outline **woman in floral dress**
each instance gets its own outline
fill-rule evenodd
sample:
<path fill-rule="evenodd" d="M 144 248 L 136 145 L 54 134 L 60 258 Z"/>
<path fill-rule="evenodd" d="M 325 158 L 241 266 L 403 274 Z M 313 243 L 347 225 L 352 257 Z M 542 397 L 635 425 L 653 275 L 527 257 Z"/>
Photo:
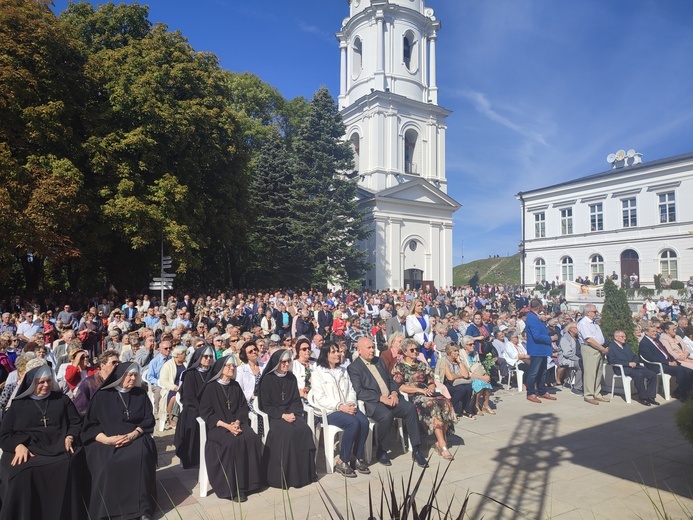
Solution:
<path fill-rule="evenodd" d="M 419 347 L 415 340 L 408 338 L 402 342 L 403 359 L 395 364 L 392 372 L 394 380 L 400 387 L 400 391 L 408 394 L 410 400 L 415 404 L 421 425 L 426 434 L 435 434 L 436 438 L 435 450 L 446 460 L 452 460 L 453 456 L 447 448 L 446 435 L 448 431 L 454 430 L 455 414 L 451 401 L 436 392 L 435 378 L 432 370 L 426 363 L 419 361 Z"/>

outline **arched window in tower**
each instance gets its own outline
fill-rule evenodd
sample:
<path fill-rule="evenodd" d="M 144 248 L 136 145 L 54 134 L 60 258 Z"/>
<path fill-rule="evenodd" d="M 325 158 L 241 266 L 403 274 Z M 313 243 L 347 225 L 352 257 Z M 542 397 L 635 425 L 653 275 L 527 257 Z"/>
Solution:
<path fill-rule="evenodd" d="M 414 174 L 418 174 L 418 169 L 417 164 L 413 161 L 415 161 L 418 136 L 417 132 L 413 129 L 410 129 L 405 132 L 404 155 L 404 169 L 405 173 Z"/>
<path fill-rule="evenodd" d="M 355 79 L 359 77 L 361 73 L 363 64 L 362 55 L 363 55 L 362 42 L 360 38 L 356 38 L 353 43 L 352 62 L 352 78 Z"/>
<path fill-rule="evenodd" d="M 418 69 L 418 46 L 413 32 L 408 31 L 404 34 L 403 41 L 403 62 L 405 66 L 411 73 Z"/>
<path fill-rule="evenodd" d="M 358 172 L 360 169 L 360 137 L 358 133 L 353 133 L 350 139 L 351 147 L 353 151 L 354 155 L 354 170 Z"/>

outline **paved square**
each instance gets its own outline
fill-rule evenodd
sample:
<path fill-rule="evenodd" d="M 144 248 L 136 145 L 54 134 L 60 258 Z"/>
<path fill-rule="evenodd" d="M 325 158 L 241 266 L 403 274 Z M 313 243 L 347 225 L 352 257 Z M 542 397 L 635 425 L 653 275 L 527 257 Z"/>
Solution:
<path fill-rule="evenodd" d="M 681 404 L 676 401 L 664 402 L 658 407 L 645 407 L 635 402 L 628 404 L 617 394 L 612 402 L 593 407 L 566 390 L 558 390 L 558 401 L 536 404 L 526 401 L 524 392 L 500 390 L 495 393 L 498 415 L 479 417 L 476 421 L 460 420 L 449 443 L 456 454 L 438 494 L 438 505 L 444 507 L 453 500 L 453 511 L 459 510 L 469 490 L 471 494 L 467 519 L 605 519 L 658 518 L 650 497 L 673 518 L 693 517 L 693 447 L 679 435 L 674 422 L 674 413 Z M 321 498 L 332 501 L 345 518 L 347 503 L 356 520 L 368 518 L 368 490 L 370 486 L 376 511 L 380 508 L 380 479 L 387 479 L 387 468 L 373 463 L 371 475 L 347 480 L 336 474 L 326 475 L 321 445 L 318 463 L 319 483 L 287 492 L 271 489 L 252 495 L 242 506 L 217 498 L 211 490 L 207 498 L 199 498 L 196 470 L 183 470 L 174 454 L 172 430 L 156 434 L 160 460 L 158 472 L 160 513 L 155 517 L 169 519 L 274 518 L 321 519 L 330 517 Z M 401 445 L 392 442 L 396 449 L 390 471 L 398 490 L 406 484 L 412 459 L 401 451 Z M 418 503 L 424 504 L 437 469 L 445 470 L 444 461 L 433 451 L 429 468 L 422 482 Z M 508 506 L 501 506 L 483 496 L 488 496 Z"/>

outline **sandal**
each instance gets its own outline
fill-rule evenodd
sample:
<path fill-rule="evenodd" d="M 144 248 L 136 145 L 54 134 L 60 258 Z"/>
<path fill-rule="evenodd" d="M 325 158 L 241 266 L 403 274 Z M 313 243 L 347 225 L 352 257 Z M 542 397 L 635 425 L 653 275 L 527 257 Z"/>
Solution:
<path fill-rule="evenodd" d="M 465 412 L 462 415 L 462 417 L 472 421 L 476 420 L 476 418 L 473 414 Z"/>
<path fill-rule="evenodd" d="M 441 448 L 439 448 L 439 452 L 440 456 L 446 460 L 450 461 L 455 460 L 453 456 L 447 447 L 448 446 L 444 446 Z"/>
<path fill-rule="evenodd" d="M 492 415 L 496 415 L 496 411 L 491 409 L 488 405 L 484 407 L 484 412 L 489 414 Z"/>
<path fill-rule="evenodd" d="M 478 407 L 477 406 L 477 411 L 476 415 L 479 416 L 483 416 L 484 414 L 482 408 Z"/>

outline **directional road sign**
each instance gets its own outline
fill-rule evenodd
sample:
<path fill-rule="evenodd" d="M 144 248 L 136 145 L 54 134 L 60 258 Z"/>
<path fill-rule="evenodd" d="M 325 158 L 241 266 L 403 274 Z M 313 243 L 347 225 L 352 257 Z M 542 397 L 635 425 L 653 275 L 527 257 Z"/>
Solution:
<path fill-rule="evenodd" d="M 154 277 L 153 280 L 155 282 L 160 282 L 171 283 L 173 279 L 176 275 L 175 274 L 171 274 L 163 273 L 161 277 Z"/>
<path fill-rule="evenodd" d="M 173 285 L 169 283 L 153 282 L 149 284 L 149 289 L 152 290 L 171 290 L 173 289 Z"/>

